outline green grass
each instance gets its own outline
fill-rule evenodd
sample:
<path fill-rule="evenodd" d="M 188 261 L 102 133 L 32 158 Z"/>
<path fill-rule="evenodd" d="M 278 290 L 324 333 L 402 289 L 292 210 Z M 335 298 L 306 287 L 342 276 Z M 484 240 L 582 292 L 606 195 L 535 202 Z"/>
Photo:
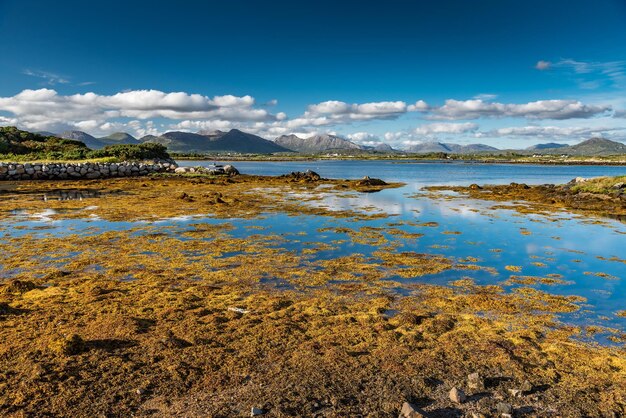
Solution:
<path fill-rule="evenodd" d="M 51 136 L 44 136 L 20 130 L 14 127 L 0 127 L 0 161 L 17 162 L 57 162 L 80 161 L 90 161 L 107 162 L 140 160 L 167 159 L 171 158 L 163 145 L 150 143 L 134 144 L 122 144 L 107 146 L 99 150 L 91 150 L 83 142 Z"/>
<path fill-rule="evenodd" d="M 611 192 L 617 190 L 612 187 L 618 183 L 626 183 L 626 176 L 618 176 L 614 177 L 600 177 L 591 179 L 582 183 L 577 184 L 576 186 L 572 187 L 572 190 L 580 192 L 584 192 L 600 194 L 608 194 Z"/>

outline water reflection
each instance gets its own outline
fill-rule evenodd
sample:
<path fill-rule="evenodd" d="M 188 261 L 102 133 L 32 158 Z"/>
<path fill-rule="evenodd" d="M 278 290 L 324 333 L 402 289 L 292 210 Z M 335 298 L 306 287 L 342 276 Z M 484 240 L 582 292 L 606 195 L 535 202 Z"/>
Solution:
<path fill-rule="evenodd" d="M 625 309 L 624 300 L 626 293 L 626 252 L 626 225 L 606 218 L 603 223 L 593 223 L 586 217 L 560 211 L 549 215 L 519 213 L 513 209 L 493 208 L 495 203 L 468 199 L 434 199 L 419 190 L 426 184 L 508 183 L 512 181 L 531 183 L 562 182 L 580 175 L 585 177 L 622 174 L 623 168 L 595 166 L 589 167 L 501 166 L 449 164 L 437 167 L 421 164 L 333 162 L 283 163 L 276 167 L 267 163 L 234 163 L 241 171 L 252 173 L 257 170 L 265 174 L 280 174 L 291 171 L 313 169 L 326 177 L 357 178 L 367 174 L 393 181 L 407 182 L 406 186 L 370 194 L 322 192 L 320 200 L 307 198 L 321 195 L 292 195 L 293 199 L 307 205 L 322 206 L 337 211 L 351 210 L 368 214 L 387 214 L 393 216 L 376 219 L 340 219 L 318 216 L 289 216 L 282 214 L 271 214 L 255 219 L 238 219 L 220 220 L 200 215 L 181 216 L 176 218 L 137 222 L 109 222 L 98 218 L 62 219 L 54 212 L 44 211 L 31 218 L 17 215 L 0 228 L 5 237 L 28 235 L 34 238 L 41 236 L 61 237 L 68 234 L 95 235 L 108 231 L 120 231 L 144 227 L 157 224 L 161 232 L 178 236 L 199 223 L 218 225 L 228 222 L 234 226 L 223 231 L 236 238 L 248 238 L 253 227 L 259 234 L 276 235 L 289 238 L 279 244 L 286 251 L 300 252 L 321 242 L 332 244 L 333 248 L 311 254 L 311 261 L 340 257 L 357 253 L 370 257 L 380 247 L 352 240 L 347 235 L 331 230 L 348 226 L 353 229 L 368 227 L 380 228 L 387 239 L 399 241 L 401 250 L 443 255 L 457 259 L 477 258 L 476 264 L 493 270 L 455 270 L 413 279 L 393 279 L 405 284 L 417 281 L 443 285 L 466 276 L 481 284 L 499 284 L 510 290 L 523 285 L 510 280 L 512 276 L 543 278 L 558 274 L 559 282 L 537 281 L 528 285 L 546 292 L 564 295 L 578 295 L 587 298 L 585 309 L 575 313 L 563 315 L 563 319 L 578 324 L 595 324 L 626 329 L 626 319 L 614 315 L 617 311 Z M 59 191 L 52 194 L 45 193 L 46 199 L 82 199 L 103 197 L 102 193 L 92 191 L 82 194 Z M 424 235 L 420 238 L 403 238 L 390 234 L 390 224 L 408 233 Z M 38 225 L 48 222 L 50 229 L 38 230 Z M 509 266 L 519 267 L 520 272 L 510 271 Z M 403 292 L 402 286 L 395 291 Z"/>

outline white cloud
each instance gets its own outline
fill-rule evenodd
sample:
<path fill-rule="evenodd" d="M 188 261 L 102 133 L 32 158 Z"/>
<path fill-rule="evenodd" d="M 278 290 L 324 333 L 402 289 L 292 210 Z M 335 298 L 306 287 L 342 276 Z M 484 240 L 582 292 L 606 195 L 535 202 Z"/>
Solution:
<path fill-rule="evenodd" d="M 498 96 L 495 94 L 479 94 L 475 96 L 472 98 L 476 99 L 488 101 L 496 99 Z"/>
<path fill-rule="evenodd" d="M 559 119 L 588 118 L 601 115 L 611 110 L 610 106 L 587 105 L 579 101 L 571 100 L 543 100 L 520 104 L 509 104 L 485 101 L 480 99 L 461 101 L 450 99 L 441 107 L 432 110 L 432 119 L 475 119 L 483 117 L 521 117 L 529 119 Z"/>
<path fill-rule="evenodd" d="M 52 86 L 58 84 L 66 84 L 70 82 L 68 78 L 63 76 L 58 75 L 53 73 L 42 71 L 37 70 L 25 69 L 22 73 L 26 75 L 42 79 L 45 82 L 42 84 L 46 84 Z"/>
<path fill-rule="evenodd" d="M 626 87 L 626 61 L 609 61 L 605 62 L 589 61 L 580 61 L 569 58 L 554 62 L 539 60 L 535 67 L 539 70 L 553 70 L 574 80 L 582 89 L 595 89 L 605 85 L 610 85 L 614 87 L 621 88 Z"/>
<path fill-rule="evenodd" d="M 360 144 L 367 145 L 377 144 L 381 141 L 378 135 L 373 134 L 368 132 L 358 132 L 346 135 L 347 139 Z"/>
<path fill-rule="evenodd" d="M 285 118 L 285 114 L 273 115 L 266 110 L 254 107 L 255 101 L 251 96 L 237 96 L 229 95 L 210 97 L 182 92 L 167 93 L 156 90 L 138 90 L 119 93 L 112 95 L 101 95 L 94 93 L 77 94 L 65 96 L 59 94 L 54 90 L 45 88 L 36 90 L 27 89 L 11 97 L 0 97 L 0 110 L 12 114 L 20 126 L 32 130 L 62 130 L 72 127 L 89 130 L 100 130 L 105 123 L 117 118 L 128 118 L 144 120 L 159 118 L 178 120 L 220 120 L 246 122 L 271 121 Z"/>
<path fill-rule="evenodd" d="M 540 60 L 536 63 L 535 68 L 541 71 L 551 68 L 552 64 L 551 62 L 542 60 Z"/>
<path fill-rule="evenodd" d="M 478 129 L 478 125 L 474 123 L 433 123 L 429 124 L 421 125 L 414 129 L 413 132 L 418 135 L 448 134 L 459 134 L 476 131 Z"/>
<path fill-rule="evenodd" d="M 407 110 L 412 112 L 415 111 L 422 112 L 427 111 L 430 107 L 426 102 L 422 100 L 417 100 L 414 104 L 407 106 Z"/>
<path fill-rule="evenodd" d="M 498 137 L 515 137 L 519 138 L 528 137 L 531 139 L 543 139 L 548 138 L 564 140 L 574 140 L 587 139 L 598 136 L 605 137 L 609 137 L 620 132 L 626 131 L 626 127 L 604 127 L 556 126 L 523 126 L 519 127 L 507 127 L 485 132 L 485 136 Z"/>
<path fill-rule="evenodd" d="M 336 122 L 347 122 L 355 120 L 388 119 L 396 118 L 407 112 L 407 104 L 402 101 L 388 101 L 374 102 L 359 104 L 350 104 L 340 101 L 331 100 L 308 106 L 307 110 L 302 117 L 302 119 L 318 120 L 324 120 L 328 124 Z"/>
<path fill-rule="evenodd" d="M 409 105 L 402 101 L 385 101 L 362 103 L 350 103 L 333 100 L 309 105 L 303 113 L 291 119 L 283 112 L 272 114 L 267 110 L 269 102 L 258 105 L 252 96 L 221 95 L 212 97 L 184 92 L 164 92 L 156 90 L 133 90 L 110 95 L 102 95 L 91 92 L 82 94 L 62 95 L 52 89 L 43 88 L 32 90 L 28 89 L 9 97 L 0 97 L 0 124 L 17 126 L 33 131 L 43 130 L 57 132 L 72 129 L 83 130 L 97 136 L 117 131 L 126 131 L 136 136 L 162 133 L 168 130 L 198 131 L 239 129 L 268 138 L 295 133 L 306 136 L 317 133 L 328 133 L 332 127 L 381 120 L 394 120 L 409 112 L 421 112 L 428 119 L 438 119 L 443 121 L 422 124 L 406 130 L 376 136 L 364 129 L 346 136 L 350 139 L 363 145 L 384 141 L 395 147 L 424 139 L 432 140 L 440 137 L 462 142 L 469 137 L 515 137 L 524 138 L 537 135 L 570 137 L 588 135 L 585 131 L 573 129 L 568 134 L 564 127 L 545 127 L 541 130 L 533 125 L 524 129 L 480 131 L 477 124 L 468 121 L 448 122 L 443 120 L 495 118 L 523 118 L 531 120 L 549 119 L 560 120 L 575 118 L 589 118 L 611 112 L 612 107 L 608 105 L 588 104 L 572 100 L 544 100 L 519 104 L 493 102 L 494 95 L 479 95 L 476 99 L 462 101 L 450 99 L 441 106 L 432 106 L 421 100 Z M 586 125 L 603 124 L 609 119 L 619 126 L 619 118 L 626 117 L 623 109 L 612 113 L 613 118 L 596 118 L 585 121 Z M 610 102 L 615 108 L 622 109 L 621 102 Z M 593 132 L 605 132 L 601 128 L 593 128 Z M 607 103 L 599 97 L 595 102 Z"/>

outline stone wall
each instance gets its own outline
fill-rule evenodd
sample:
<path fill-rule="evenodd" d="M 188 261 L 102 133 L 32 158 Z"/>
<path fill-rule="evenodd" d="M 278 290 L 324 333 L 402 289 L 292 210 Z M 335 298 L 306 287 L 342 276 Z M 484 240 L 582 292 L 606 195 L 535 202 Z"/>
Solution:
<path fill-rule="evenodd" d="M 114 177 L 144 176 L 152 173 L 169 172 L 174 172 L 178 165 L 172 161 L 155 161 L 153 162 L 133 162 L 111 163 L 0 163 L 0 181 L 5 180 L 25 180 L 48 179 L 90 179 Z"/>

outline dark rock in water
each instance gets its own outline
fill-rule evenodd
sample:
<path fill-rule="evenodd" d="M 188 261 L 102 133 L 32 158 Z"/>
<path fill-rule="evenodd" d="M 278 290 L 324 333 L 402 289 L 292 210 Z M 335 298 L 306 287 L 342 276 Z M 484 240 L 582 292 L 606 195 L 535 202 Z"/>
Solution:
<path fill-rule="evenodd" d="M 370 178 L 369 176 L 365 176 L 362 180 L 357 181 L 356 185 L 359 186 L 384 186 L 389 184 L 380 179 L 374 178 Z"/>
<path fill-rule="evenodd" d="M 458 404 L 459 404 L 463 403 L 466 399 L 466 395 L 465 395 L 464 391 L 456 387 L 454 387 L 449 391 L 449 396 L 450 400 Z"/>
<path fill-rule="evenodd" d="M 306 172 L 291 172 L 291 174 L 280 176 L 284 178 L 289 178 L 296 181 L 302 181 L 309 182 L 318 181 L 322 178 L 319 174 L 311 170 L 307 170 Z"/>
<path fill-rule="evenodd" d="M 224 172 L 228 175 L 231 176 L 235 176 L 240 174 L 240 173 L 234 166 L 230 165 L 225 165 L 223 168 Z"/>

